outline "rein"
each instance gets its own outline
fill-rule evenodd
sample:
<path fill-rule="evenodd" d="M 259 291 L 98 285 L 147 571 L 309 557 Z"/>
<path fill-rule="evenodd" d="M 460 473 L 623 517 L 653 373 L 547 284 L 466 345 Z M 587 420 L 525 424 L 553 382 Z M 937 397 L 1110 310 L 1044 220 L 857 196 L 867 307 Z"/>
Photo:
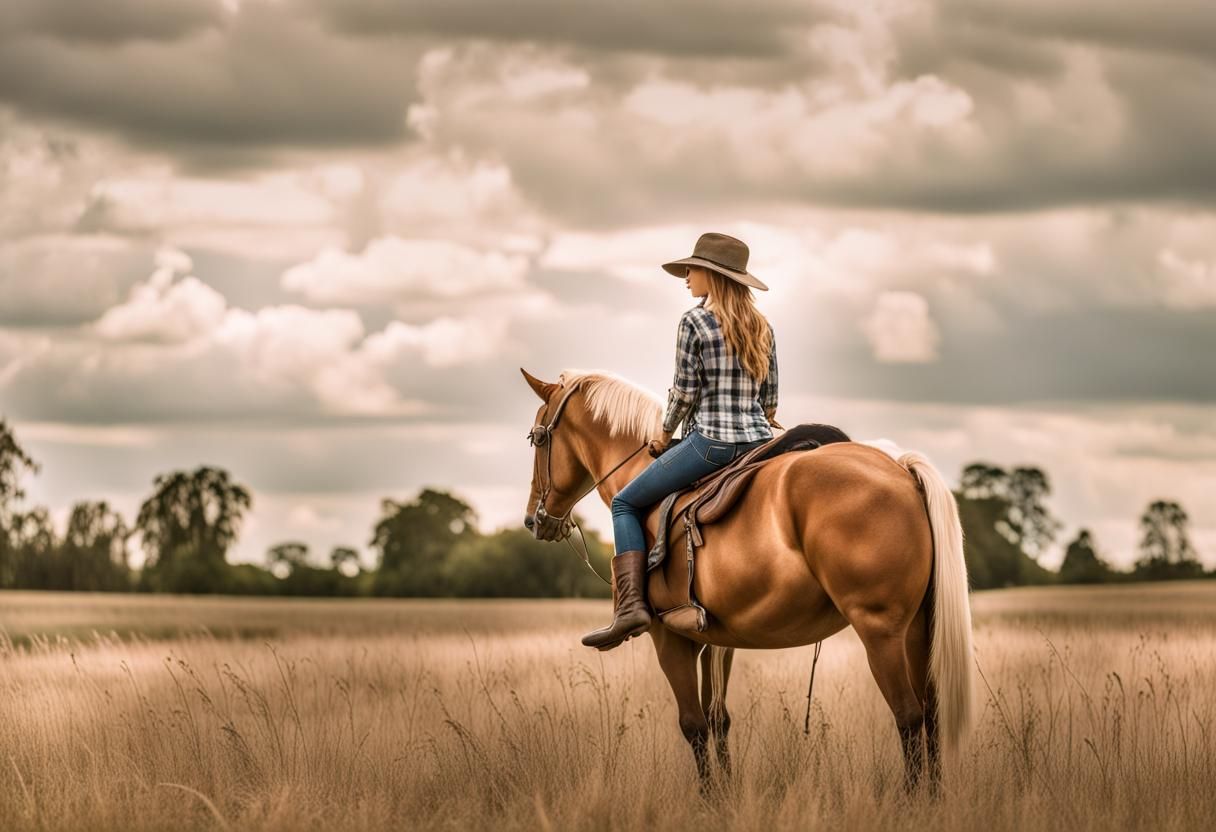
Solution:
<path fill-rule="evenodd" d="M 648 441 L 644 441 L 638 448 L 628 455 L 574 500 L 568 510 L 559 517 L 555 518 L 559 523 L 559 530 L 566 529 L 566 533 L 562 538 L 575 552 L 589 569 L 602 581 L 610 586 L 612 582 L 601 575 L 590 562 L 589 550 L 579 523 L 571 519 L 570 515 L 579 502 L 636 455 L 648 446 Z M 551 517 L 544 505 L 552 489 L 551 463 L 552 449 L 551 438 L 568 400 L 578 386 L 569 389 L 562 398 L 553 417 L 548 424 L 538 424 L 528 432 L 527 437 L 530 445 L 534 447 L 545 447 L 545 476 L 536 511 L 537 521 L 542 523 L 545 518 Z M 567 524 L 571 525 L 578 530 L 583 548 L 582 553 L 574 546 Z"/>

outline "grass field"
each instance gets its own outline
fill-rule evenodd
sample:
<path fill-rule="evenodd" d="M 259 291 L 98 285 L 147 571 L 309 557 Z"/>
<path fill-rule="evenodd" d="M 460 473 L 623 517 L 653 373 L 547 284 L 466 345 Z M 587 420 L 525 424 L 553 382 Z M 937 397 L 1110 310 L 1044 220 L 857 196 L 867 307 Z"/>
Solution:
<path fill-rule="evenodd" d="M 607 602 L 307 601 L 0 593 L 0 830 L 588 829 L 886 829 L 1005 830 L 1209 829 L 1216 810 L 1216 584 L 990 591 L 974 597 L 980 713 L 969 747 L 948 769 L 946 794 L 937 802 L 902 795 L 897 735 L 856 640 L 848 631 L 826 642 L 818 670 L 810 736 L 802 734 L 810 649 L 739 653 L 730 694 L 737 776 L 729 791 L 709 800 L 699 799 L 690 754 L 678 730 L 673 702 L 645 637 L 605 655 L 580 647 L 577 636 L 607 619 Z"/>

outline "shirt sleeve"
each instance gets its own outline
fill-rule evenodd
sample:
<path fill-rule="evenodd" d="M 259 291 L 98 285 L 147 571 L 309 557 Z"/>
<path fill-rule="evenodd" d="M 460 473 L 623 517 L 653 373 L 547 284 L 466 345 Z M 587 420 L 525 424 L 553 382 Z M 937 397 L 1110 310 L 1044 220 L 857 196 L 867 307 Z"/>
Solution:
<path fill-rule="evenodd" d="M 772 338 L 772 344 L 769 359 L 768 375 L 761 384 L 759 394 L 761 407 L 766 415 L 774 413 L 778 405 L 778 371 L 775 332 Z"/>
<path fill-rule="evenodd" d="M 672 386 L 668 392 L 668 400 L 663 425 L 664 433 L 673 433 L 678 425 L 682 422 L 695 402 L 700 390 L 700 379 L 702 364 L 699 335 L 690 317 L 686 314 L 681 319 L 677 330 L 675 372 Z"/>

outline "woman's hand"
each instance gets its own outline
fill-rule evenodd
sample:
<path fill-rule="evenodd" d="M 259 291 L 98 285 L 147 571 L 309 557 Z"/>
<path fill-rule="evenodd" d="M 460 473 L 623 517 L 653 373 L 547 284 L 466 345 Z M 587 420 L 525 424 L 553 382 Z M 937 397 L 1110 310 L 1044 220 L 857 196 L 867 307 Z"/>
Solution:
<path fill-rule="evenodd" d="M 648 442 L 648 452 L 654 458 L 658 458 L 667 448 L 671 443 L 673 436 L 671 433 L 664 433 L 660 439 L 653 439 Z"/>

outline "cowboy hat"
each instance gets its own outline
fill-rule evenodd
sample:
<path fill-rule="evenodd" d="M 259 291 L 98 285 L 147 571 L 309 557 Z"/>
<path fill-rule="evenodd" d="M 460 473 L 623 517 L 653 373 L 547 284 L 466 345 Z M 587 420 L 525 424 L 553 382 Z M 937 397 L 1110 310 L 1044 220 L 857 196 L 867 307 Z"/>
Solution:
<path fill-rule="evenodd" d="M 723 234 L 713 232 L 702 234 L 695 245 L 692 256 L 663 264 L 662 268 L 669 273 L 681 278 L 686 277 L 687 266 L 697 266 L 709 269 L 747 286 L 767 291 L 768 287 L 756 277 L 747 272 L 749 250 L 746 244 L 736 238 Z"/>

